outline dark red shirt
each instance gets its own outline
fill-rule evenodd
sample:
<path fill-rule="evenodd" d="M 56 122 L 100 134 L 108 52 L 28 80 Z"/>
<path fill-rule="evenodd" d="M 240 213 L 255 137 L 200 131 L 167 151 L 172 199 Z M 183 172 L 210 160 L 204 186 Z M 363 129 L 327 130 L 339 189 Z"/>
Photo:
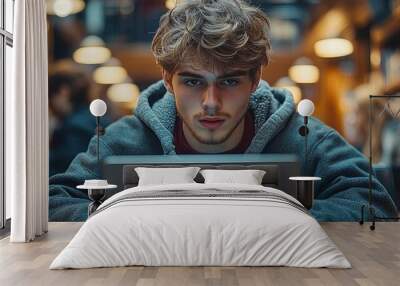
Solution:
<path fill-rule="evenodd" d="M 244 127 L 244 132 L 241 140 L 237 146 L 230 150 L 222 153 L 224 154 L 231 154 L 244 153 L 250 144 L 254 136 L 255 131 L 254 124 L 253 116 L 251 112 L 252 111 L 248 111 L 245 116 Z M 187 141 L 184 135 L 183 130 L 183 123 L 181 119 L 177 116 L 174 132 L 174 143 L 176 150 L 176 154 L 201 154 L 192 148 Z"/>

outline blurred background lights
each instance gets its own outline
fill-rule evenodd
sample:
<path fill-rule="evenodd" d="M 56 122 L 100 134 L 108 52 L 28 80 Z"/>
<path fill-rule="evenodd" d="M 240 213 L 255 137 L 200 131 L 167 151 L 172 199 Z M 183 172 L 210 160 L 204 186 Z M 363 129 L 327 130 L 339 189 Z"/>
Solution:
<path fill-rule="evenodd" d="M 314 83 L 318 81 L 319 79 L 319 68 L 312 64 L 312 61 L 307 58 L 303 57 L 295 61 L 294 65 L 289 68 L 289 76 L 294 82 L 299 83 L 305 84 Z"/>
<path fill-rule="evenodd" d="M 328 39 L 325 39 L 317 41 L 314 45 L 314 50 L 318 57 L 327 58 L 341 57 L 349 55 L 353 52 L 353 47 L 352 43 L 348 40 L 343 38 L 332 38 Z"/>
<path fill-rule="evenodd" d="M 106 62 L 103 66 L 97 68 L 94 72 L 93 77 L 95 82 L 101 84 L 116 84 L 124 82 L 124 81 L 127 77 L 127 72 L 121 65 L 118 59 L 114 58 L 112 58 Z"/>
<path fill-rule="evenodd" d="M 288 77 L 282 77 L 276 82 L 275 86 L 280 88 L 284 88 L 290 91 L 296 104 L 300 101 L 302 96 L 301 91 L 301 89 Z"/>
<path fill-rule="evenodd" d="M 381 54 L 378 48 L 373 48 L 370 54 L 370 60 L 372 67 L 377 68 L 379 68 L 381 64 Z"/>
<path fill-rule="evenodd" d="M 101 64 L 105 62 L 111 58 L 111 53 L 109 49 L 105 47 L 105 45 L 102 39 L 96 36 L 86 36 L 81 43 L 81 47 L 73 53 L 73 58 L 77 63 L 84 64 Z"/>
<path fill-rule="evenodd" d="M 138 96 L 139 98 L 140 91 L 137 85 L 134 84 L 129 82 L 123 82 L 125 83 L 115 84 L 109 87 L 107 91 L 107 97 L 113 102 L 126 104 L 129 108 L 133 108 L 136 107 Z"/>
<path fill-rule="evenodd" d="M 136 85 L 132 83 L 121 83 L 119 84 L 115 84 L 110 87 L 107 92 L 108 98 L 113 101 L 116 102 L 131 102 L 135 100 L 136 100 L 139 95 L 140 91 L 137 85 Z"/>
<path fill-rule="evenodd" d="M 165 3 L 165 7 L 170 10 L 174 8 L 176 5 L 176 0 L 166 0 Z"/>
<path fill-rule="evenodd" d="M 48 0 L 46 1 L 47 7 L 47 13 L 50 15 L 55 15 L 59 17 L 67 17 L 67 16 L 81 12 L 85 7 L 85 2 L 82 0 Z"/>

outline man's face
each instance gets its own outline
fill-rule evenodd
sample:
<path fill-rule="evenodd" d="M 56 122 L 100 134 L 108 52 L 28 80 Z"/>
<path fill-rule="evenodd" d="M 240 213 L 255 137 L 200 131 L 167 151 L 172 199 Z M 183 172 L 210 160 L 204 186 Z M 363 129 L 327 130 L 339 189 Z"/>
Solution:
<path fill-rule="evenodd" d="M 222 144 L 228 140 L 235 140 L 234 136 L 241 136 L 236 140 L 239 142 L 242 134 L 235 132 L 242 122 L 248 108 L 250 94 L 256 89 L 259 81 L 259 73 L 253 78 L 251 78 L 248 70 L 229 69 L 225 70 L 213 70 L 206 68 L 196 68 L 191 65 L 186 64 L 177 69 L 173 75 L 164 72 L 164 80 L 169 90 L 175 97 L 177 111 L 183 122 L 185 137 L 189 137 L 201 144 Z"/>

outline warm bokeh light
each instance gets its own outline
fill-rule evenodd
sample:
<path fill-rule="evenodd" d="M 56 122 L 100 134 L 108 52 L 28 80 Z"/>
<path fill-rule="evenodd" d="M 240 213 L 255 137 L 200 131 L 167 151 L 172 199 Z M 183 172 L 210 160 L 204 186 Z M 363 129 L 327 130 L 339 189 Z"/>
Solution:
<path fill-rule="evenodd" d="M 317 41 L 314 45 L 314 50 L 317 55 L 318 56 L 324 58 L 330 58 L 341 57 L 346 56 L 352 53 L 354 49 L 352 44 L 349 40 L 341 38 L 332 38 L 328 39 L 325 39 Z"/>
<path fill-rule="evenodd" d="M 319 68 L 312 64 L 312 62 L 307 58 L 302 57 L 304 58 L 297 59 L 293 66 L 290 67 L 288 72 L 289 74 L 290 79 L 297 83 L 307 84 L 310 83 L 314 83 L 318 81 L 319 79 Z"/>
<path fill-rule="evenodd" d="M 283 77 L 278 80 L 275 85 L 276 87 L 283 88 L 287 89 L 292 94 L 295 104 L 296 104 L 300 101 L 302 97 L 301 90 L 289 77 Z"/>
<path fill-rule="evenodd" d="M 75 51 L 73 55 L 73 59 L 77 62 L 83 64 L 99 64 L 103 63 L 109 59 L 111 55 L 111 54 L 110 50 L 104 47 L 83 47 Z"/>
<path fill-rule="evenodd" d="M 46 1 L 47 7 L 47 13 L 50 15 L 55 15 L 59 17 L 67 17 L 67 16 L 81 12 L 85 7 L 85 2 L 82 0 L 48 0 Z"/>
<path fill-rule="evenodd" d="M 176 0 L 166 0 L 165 3 L 166 8 L 170 10 L 174 8 L 176 5 Z"/>
<path fill-rule="evenodd" d="M 379 68 L 381 64 L 381 54 L 379 50 L 380 49 L 375 48 L 371 50 L 370 59 L 371 65 L 375 68 Z"/>
<path fill-rule="evenodd" d="M 296 66 L 292 66 L 289 70 L 289 75 L 292 80 L 297 83 L 314 83 L 318 81 L 319 79 L 319 71 L 317 67 L 313 65 L 294 65 Z"/>
<path fill-rule="evenodd" d="M 114 102 L 120 103 L 124 103 L 128 104 L 132 108 L 136 106 L 137 100 L 139 96 L 140 92 L 138 86 L 132 83 L 122 83 L 120 84 L 115 84 L 109 87 L 107 91 L 107 95 L 110 100 Z"/>
<path fill-rule="evenodd" d="M 127 72 L 121 65 L 120 61 L 116 58 L 110 58 L 109 60 L 100 67 L 96 68 L 94 72 L 93 77 L 95 82 L 101 84 L 117 84 L 121 83 L 126 82 L 127 79 L 129 79 Z"/>
<path fill-rule="evenodd" d="M 96 69 L 93 76 L 96 83 L 103 84 L 113 84 L 122 83 L 125 79 L 127 75 L 126 71 L 123 67 L 119 66 L 104 66 Z"/>
<path fill-rule="evenodd" d="M 107 48 L 106 48 L 104 43 L 102 39 L 96 36 L 87 36 L 82 42 L 80 48 L 76 50 L 73 54 L 73 58 L 77 63 L 84 64 L 101 64 L 105 62 L 110 59 L 111 55 L 111 51 Z"/>

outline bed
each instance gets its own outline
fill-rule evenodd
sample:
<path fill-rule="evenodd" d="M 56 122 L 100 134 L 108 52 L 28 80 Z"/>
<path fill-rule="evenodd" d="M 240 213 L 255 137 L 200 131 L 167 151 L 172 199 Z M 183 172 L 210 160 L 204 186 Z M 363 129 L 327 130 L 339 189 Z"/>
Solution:
<path fill-rule="evenodd" d="M 109 267 L 136 265 L 153 266 L 276 266 L 350 268 L 350 264 L 343 254 L 330 239 L 317 222 L 295 197 L 295 191 L 288 180 L 289 176 L 298 174 L 299 169 L 295 155 L 251 155 L 175 156 L 171 157 L 159 156 L 132 156 L 120 158 L 109 158 L 105 165 L 105 172 L 110 183 L 120 183 L 123 187 L 118 193 L 108 198 L 86 222 L 68 245 L 50 265 L 50 269 Z M 193 176 L 193 182 L 157 183 L 150 185 L 140 185 L 143 175 L 138 179 L 138 167 L 180 169 L 176 167 L 204 169 L 240 170 L 234 174 L 244 174 L 245 170 L 265 172 L 257 184 L 230 182 L 224 183 L 208 181 L 202 182 L 204 174 Z M 119 167 L 120 174 L 116 171 Z"/>

